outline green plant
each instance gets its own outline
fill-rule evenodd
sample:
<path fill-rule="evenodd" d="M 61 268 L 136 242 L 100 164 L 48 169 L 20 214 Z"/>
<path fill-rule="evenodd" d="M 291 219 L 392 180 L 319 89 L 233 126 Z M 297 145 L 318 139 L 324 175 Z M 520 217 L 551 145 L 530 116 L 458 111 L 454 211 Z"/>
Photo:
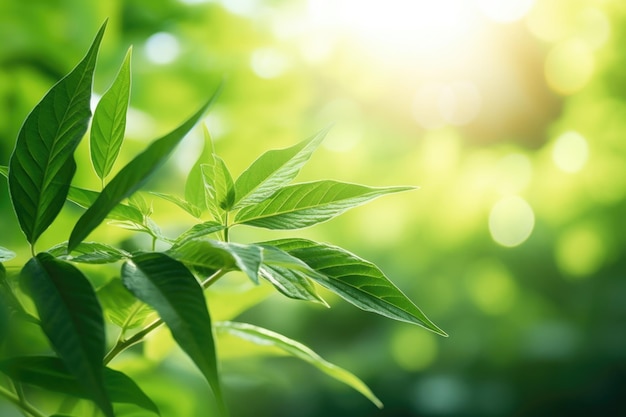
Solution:
<path fill-rule="evenodd" d="M 107 182 L 123 141 L 130 93 L 130 49 L 111 88 L 102 97 L 94 113 L 90 132 L 91 160 L 103 188 L 96 192 L 71 185 L 76 168 L 74 152 L 89 126 L 91 90 L 97 54 L 106 24 L 102 26 L 85 58 L 36 105 L 23 124 L 8 166 L 0 167 L 0 173 L 7 177 L 11 199 L 19 224 L 31 248 L 32 257 L 20 269 L 17 279 L 9 275 L 2 263 L 13 259 L 15 253 L 0 246 L 0 344 L 10 337 L 8 322 L 41 329 L 56 355 L 7 357 L 0 359 L 0 370 L 8 377 L 6 386 L 0 386 L 0 395 L 31 416 L 45 416 L 25 396 L 21 385 L 31 385 L 75 399 L 89 399 L 107 417 L 117 415 L 112 404 L 129 403 L 151 413 L 160 414 L 156 405 L 129 376 L 106 366 L 119 354 L 165 323 L 178 345 L 190 357 L 209 384 L 221 415 L 227 414 L 220 383 L 214 333 L 225 333 L 263 345 L 270 345 L 309 362 L 335 378 L 351 386 L 381 407 L 381 403 L 359 378 L 327 362 L 305 346 L 275 332 L 249 324 L 230 321 L 211 322 L 204 290 L 233 270 L 244 274 L 256 285 L 262 279 L 289 298 L 326 304 L 313 283 L 326 287 L 359 308 L 422 327 L 445 335 L 373 264 L 341 248 L 298 238 L 244 244 L 230 241 L 228 232 L 234 227 L 248 226 L 283 230 L 307 227 L 333 218 L 348 209 L 385 194 L 408 190 L 413 187 L 376 188 L 327 180 L 302 183 L 291 183 L 325 136 L 326 130 L 287 149 L 267 151 L 234 181 L 224 161 L 216 155 L 205 127 L 205 148 L 188 175 L 184 197 L 153 192 L 154 196 L 172 202 L 199 220 L 197 224 L 173 240 L 163 235 L 151 217 L 151 209 L 136 192 L 167 158 L 185 135 L 194 127 L 217 96 L 220 88 L 199 110 L 177 128 L 150 144 Z M 106 218 L 151 237 L 151 248 L 133 254 L 107 243 L 84 241 Z M 39 238 L 55 219 L 67 200 L 86 209 L 76 222 L 67 241 L 39 253 L 35 247 Z M 75 265 L 86 264 L 106 268 L 121 263 L 121 274 L 96 290 L 87 274 Z M 119 328 L 118 339 L 107 348 L 105 319 Z M 165 251 L 155 251 L 157 240 L 168 246 Z M 62 412 L 71 412 L 73 401 L 65 402 Z"/>

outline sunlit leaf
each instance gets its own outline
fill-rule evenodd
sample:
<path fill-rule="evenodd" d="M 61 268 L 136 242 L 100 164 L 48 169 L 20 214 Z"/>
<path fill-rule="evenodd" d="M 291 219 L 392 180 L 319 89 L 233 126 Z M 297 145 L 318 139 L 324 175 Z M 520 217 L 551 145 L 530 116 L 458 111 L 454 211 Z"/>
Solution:
<path fill-rule="evenodd" d="M 60 257 L 73 262 L 93 264 L 100 264 L 113 263 L 125 259 L 130 258 L 131 254 L 125 251 L 103 243 L 95 242 L 81 242 L 72 252 L 68 257 L 67 252 L 67 242 L 64 242 L 49 249 L 47 252 L 56 257 Z"/>
<path fill-rule="evenodd" d="M 151 194 L 161 198 L 172 203 L 176 205 L 194 217 L 199 218 L 202 213 L 201 209 L 189 202 L 175 195 L 171 194 L 162 193 L 156 192 L 151 192 Z"/>
<path fill-rule="evenodd" d="M 224 161 L 216 155 L 213 155 L 213 162 L 209 164 L 201 164 L 202 175 L 205 191 L 207 208 L 216 220 L 222 219 L 225 212 L 231 209 L 235 198 L 233 179 Z"/>
<path fill-rule="evenodd" d="M 0 362 L 0 370 L 14 380 L 21 383 L 36 386 L 51 391 L 81 398 L 91 399 L 81 381 L 77 380 L 75 376 L 68 372 L 67 368 L 61 360 L 55 357 L 43 356 L 29 356 L 12 358 Z M 112 402 L 133 404 L 156 414 L 160 414 L 158 408 L 154 403 L 139 387 L 132 379 L 123 373 L 106 367 L 103 371 L 104 385 Z"/>
<path fill-rule="evenodd" d="M 447 335 L 427 318 L 417 306 L 391 282 L 377 266 L 339 247 L 314 242 L 302 239 L 284 239 L 265 243 L 277 247 L 302 260 L 325 277 L 321 280 L 319 274 L 310 277 L 323 286 L 336 293 L 350 303 L 364 310 L 376 313 L 389 318 L 418 325 L 441 335 Z"/>
<path fill-rule="evenodd" d="M 142 224 L 144 220 L 143 214 L 136 208 L 125 204 L 119 203 L 108 213 L 106 217 L 112 219 L 120 221 L 129 221 L 135 223 Z M 87 209 L 97 200 L 100 193 L 95 191 L 83 189 L 78 187 L 71 186 L 68 195 L 68 200 L 81 207 Z"/>
<path fill-rule="evenodd" d="M 207 308 L 202 288 L 188 269 L 180 262 L 162 253 L 146 253 L 134 257 L 131 261 L 127 261 L 122 268 L 122 280 L 125 286 L 138 298 L 154 308 L 170 329 L 172 335 L 179 345 L 195 363 L 209 383 L 221 407 L 225 408 L 222 397 L 218 374 L 215 348 L 213 339 L 211 321 Z"/>
<path fill-rule="evenodd" d="M 129 197 L 144 184 L 155 171 L 159 167 L 165 162 L 176 146 L 204 114 L 207 109 L 217 97 L 219 90 L 200 109 L 180 126 L 168 134 L 154 142 L 125 166 L 109 183 L 102 191 L 96 200 L 80 218 L 71 233 L 68 246 L 70 250 L 74 248 L 90 234 L 107 216 L 112 209 L 125 198 Z"/>
<path fill-rule="evenodd" d="M 230 334 L 253 343 L 260 345 L 276 347 L 288 354 L 311 364 L 333 378 L 351 387 L 359 392 L 375 404 L 377 407 L 382 408 L 383 404 L 361 380 L 353 374 L 325 360 L 312 350 L 306 346 L 287 337 L 264 328 L 245 323 L 233 322 L 215 322 L 216 331 Z"/>
<path fill-rule="evenodd" d="M 198 208 L 203 212 L 207 209 L 204 185 L 201 169 L 202 164 L 210 163 L 212 160 L 214 152 L 213 144 L 207 127 L 203 123 L 204 143 L 203 149 L 198 159 L 189 172 L 185 186 L 185 198 L 189 203 Z"/>
<path fill-rule="evenodd" d="M 245 207 L 235 216 L 235 223 L 267 228 L 272 229 L 294 229 L 306 227 L 328 220 L 356 206 L 383 195 L 412 189 L 412 187 L 395 187 L 377 188 L 328 180 L 296 184 L 283 188 L 266 200 L 255 205 Z"/>
<path fill-rule="evenodd" d="M 153 211 L 150 203 L 147 201 L 142 192 L 135 192 L 128 197 L 128 202 L 129 206 L 133 207 L 140 211 L 144 216 L 150 216 Z"/>
<path fill-rule="evenodd" d="M 126 116 L 130 98 L 131 75 L 130 70 L 132 48 L 129 48 L 115 80 L 99 101 L 94 114 L 91 128 L 90 143 L 91 158 L 95 172 L 102 181 L 110 173 L 119 153 L 124 137 L 126 125 Z"/>
<path fill-rule="evenodd" d="M 302 167 L 309 159 L 327 134 L 327 128 L 316 135 L 289 148 L 269 151 L 263 154 L 256 160 L 240 175 L 235 183 L 236 196 L 235 209 L 250 205 L 259 203 L 267 198 L 294 179 Z"/>
<path fill-rule="evenodd" d="M 39 314 L 42 328 L 54 349 L 65 365 L 69 373 L 80 381 L 87 394 L 107 416 L 114 417 L 112 406 L 104 386 L 103 373 L 103 361 L 105 350 L 104 322 L 101 308 L 91 284 L 81 272 L 69 263 L 57 259 L 43 251 L 28 262 L 22 270 L 21 278 L 28 289 Z"/>
<path fill-rule="evenodd" d="M 73 155 L 75 150 L 87 129 L 91 114 L 90 104 L 93 75 L 98 51 L 106 23 L 101 27 L 85 57 L 69 74 L 53 86 L 27 117 L 18 135 L 17 142 L 9 163 L 9 187 L 12 201 L 21 229 L 32 246 L 54 220 L 65 202 L 70 184 L 76 170 L 76 165 Z"/>
<path fill-rule="evenodd" d="M 203 237 L 223 230 L 225 227 L 221 223 L 214 221 L 209 221 L 201 223 L 195 225 L 188 230 L 183 233 L 177 238 L 175 242 L 179 244 L 186 240 Z"/>
<path fill-rule="evenodd" d="M 317 302 L 327 306 L 327 304 L 317 293 L 314 286 L 307 276 L 319 274 L 302 261 L 275 247 L 269 246 L 263 246 L 263 262 L 259 271 L 260 276 L 268 281 L 279 291 L 288 297 L 308 301 Z"/>
<path fill-rule="evenodd" d="M 258 283 L 258 273 L 262 258 L 262 251 L 260 247 L 256 245 L 250 245 L 219 241 L 199 238 L 200 239 L 188 239 L 179 244 L 173 246 L 168 252 L 173 257 L 190 266 L 210 269 L 215 270 L 221 269 L 226 270 L 239 270 L 245 273 L 253 282 Z"/>
<path fill-rule="evenodd" d="M 138 327 L 145 323 L 147 317 L 153 313 L 152 309 L 144 303 L 135 298 L 122 283 L 119 278 L 114 278 L 106 284 L 98 289 L 96 293 L 101 303 L 105 317 L 113 323 L 124 329 L 130 329 Z"/>
<path fill-rule="evenodd" d="M 8 168 L 9 167 L 0 165 L 0 175 L 3 175 L 6 179 L 8 176 Z"/>
<path fill-rule="evenodd" d="M 0 262 L 5 262 L 10 260 L 14 258 L 15 257 L 15 253 L 14 252 L 3 247 L 0 247 Z"/>

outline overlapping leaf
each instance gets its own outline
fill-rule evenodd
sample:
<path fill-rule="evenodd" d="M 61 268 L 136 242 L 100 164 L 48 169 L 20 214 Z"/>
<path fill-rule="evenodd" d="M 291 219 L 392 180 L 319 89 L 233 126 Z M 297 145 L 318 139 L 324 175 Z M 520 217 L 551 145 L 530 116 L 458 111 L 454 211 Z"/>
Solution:
<path fill-rule="evenodd" d="M 302 239 L 284 239 L 265 243 L 279 248 L 300 259 L 321 274 L 324 278 L 320 280 L 320 275 L 310 276 L 318 283 L 336 293 L 352 304 L 364 310 L 376 313 L 393 319 L 418 325 L 441 335 L 447 335 L 427 318 L 417 306 L 410 301 L 384 274 L 377 266 L 339 247 L 314 242 Z"/>
<path fill-rule="evenodd" d="M 28 262 L 22 270 L 21 277 L 29 291 L 39 314 L 42 329 L 70 374 L 80 381 L 86 393 L 108 417 L 114 417 L 113 409 L 104 385 L 103 372 L 103 361 L 105 350 L 104 322 L 101 308 L 91 284 L 81 272 L 70 264 L 55 258 L 46 252 L 42 252 Z"/>
<path fill-rule="evenodd" d="M 15 381 L 39 387 L 47 390 L 81 398 L 91 399 L 82 383 L 69 373 L 64 363 L 58 358 L 46 356 L 29 356 L 8 359 L 0 362 L 0 370 Z M 104 384 L 112 402 L 134 404 L 150 412 L 160 415 L 158 408 L 154 403 L 140 388 L 132 379 L 123 373 L 107 367 L 103 370 Z"/>
<path fill-rule="evenodd" d="M 141 326 L 154 311 L 148 306 L 133 296 L 124 286 L 119 278 L 114 278 L 97 290 L 97 295 L 101 303 L 106 318 L 124 330 L 135 328 Z"/>
<path fill-rule="evenodd" d="M 171 256 L 192 267 L 213 270 L 239 270 L 243 272 L 253 281 L 258 283 L 258 273 L 262 258 L 262 251 L 260 247 L 255 245 L 249 245 L 198 238 L 185 240 L 179 244 L 174 245 L 168 252 Z"/>
<path fill-rule="evenodd" d="M 228 321 L 226 322 L 218 322 L 215 324 L 217 332 L 227 333 L 256 344 L 275 347 L 290 355 L 305 361 L 311 364 L 335 379 L 353 388 L 362 394 L 375 404 L 377 407 L 382 408 L 383 404 L 361 380 L 353 374 L 325 360 L 312 350 L 306 346 L 282 335 L 264 328 L 245 323 L 233 322 Z"/>
<path fill-rule="evenodd" d="M 14 258 L 15 257 L 15 253 L 3 247 L 0 247 L 0 262 L 5 262 L 10 260 Z"/>
<path fill-rule="evenodd" d="M 230 210 L 234 202 L 235 196 L 234 186 L 232 177 L 224 161 L 216 155 L 213 155 L 211 163 L 201 165 L 201 169 L 206 198 L 206 204 L 209 211 L 216 220 L 221 220 L 226 212 Z"/>
<path fill-rule="evenodd" d="M 219 90 L 200 109 L 176 129 L 154 142 L 125 166 L 109 183 L 102 191 L 96 200 L 80 218 L 71 233 L 68 246 L 71 250 L 87 237 L 107 216 L 112 209 L 125 198 L 129 197 L 144 184 L 155 171 L 159 167 L 165 162 L 176 146 L 204 114 L 207 109 L 217 97 Z"/>
<path fill-rule="evenodd" d="M 207 209 L 203 178 L 200 165 L 212 162 L 214 151 L 213 144 L 207 127 L 203 123 L 204 143 L 203 149 L 198 159 L 189 172 L 185 186 L 185 200 L 197 207 L 203 212 Z"/>
<path fill-rule="evenodd" d="M 18 135 L 17 142 L 9 163 L 9 186 L 11 198 L 21 229 L 32 246 L 44 231 L 49 227 L 60 211 L 65 201 L 71 181 L 76 169 L 73 153 L 87 129 L 91 115 L 90 104 L 93 75 L 98 51 L 106 24 L 98 32 L 86 56 L 69 74 L 53 86 L 27 117 Z"/>
<path fill-rule="evenodd" d="M 181 234 L 176 240 L 176 244 L 180 244 L 185 241 L 191 239 L 203 237 L 221 231 L 225 228 L 221 223 L 213 221 L 208 221 L 206 222 L 200 223 L 193 226 L 188 230 Z"/>
<path fill-rule="evenodd" d="M 213 339 L 211 322 L 209 314 L 201 287 L 189 270 L 180 262 L 162 253 L 146 253 L 134 257 L 131 261 L 127 261 L 122 268 L 122 280 L 124 284 L 136 297 L 154 308 L 170 329 L 172 335 L 179 345 L 195 363 L 211 386 L 221 408 L 225 411 L 218 375 L 215 346 Z"/>
<path fill-rule="evenodd" d="M 118 155 L 125 135 L 126 117 L 130 96 L 131 77 L 130 72 L 131 48 L 129 48 L 118 74 L 112 85 L 101 98 L 95 110 L 91 128 L 90 144 L 91 158 L 94 169 L 99 177 L 104 182 L 105 178 L 110 172 Z"/>
<path fill-rule="evenodd" d="M 327 134 L 327 128 L 316 135 L 289 148 L 269 151 L 260 156 L 256 161 L 239 176 L 235 183 L 236 197 L 234 208 L 239 208 L 258 203 L 268 198 L 275 192 L 294 179 L 304 164 L 310 159 L 311 155 L 317 148 Z"/>
<path fill-rule="evenodd" d="M 382 195 L 409 190 L 414 187 L 392 187 L 378 188 L 327 180 L 285 186 L 268 199 L 254 205 L 245 207 L 235 216 L 235 223 L 243 224 L 271 229 L 294 229 L 306 227 L 328 220 L 352 208 Z"/>
<path fill-rule="evenodd" d="M 202 213 L 201 209 L 185 200 L 175 195 L 171 194 L 155 192 L 151 192 L 150 194 L 154 195 L 172 203 L 176 205 L 194 217 L 199 218 Z"/>
<path fill-rule="evenodd" d="M 131 257 L 130 253 L 107 244 L 96 242 L 82 242 L 74 249 L 70 255 L 67 254 L 67 241 L 57 245 L 47 250 L 51 255 L 80 263 L 99 264 L 113 263 Z"/>

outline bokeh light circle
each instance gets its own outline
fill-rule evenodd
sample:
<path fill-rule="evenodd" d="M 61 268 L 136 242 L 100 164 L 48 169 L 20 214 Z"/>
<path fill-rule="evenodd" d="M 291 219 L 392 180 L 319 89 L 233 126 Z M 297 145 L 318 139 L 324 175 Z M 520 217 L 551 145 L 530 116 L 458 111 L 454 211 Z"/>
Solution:
<path fill-rule="evenodd" d="M 494 241 L 503 246 L 510 247 L 517 246 L 524 242 L 530 235 L 534 227 L 535 221 L 535 216 L 533 210 L 527 202 L 522 198 L 518 196 L 509 196 L 500 200 L 492 207 L 489 218 L 489 230 Z"/>

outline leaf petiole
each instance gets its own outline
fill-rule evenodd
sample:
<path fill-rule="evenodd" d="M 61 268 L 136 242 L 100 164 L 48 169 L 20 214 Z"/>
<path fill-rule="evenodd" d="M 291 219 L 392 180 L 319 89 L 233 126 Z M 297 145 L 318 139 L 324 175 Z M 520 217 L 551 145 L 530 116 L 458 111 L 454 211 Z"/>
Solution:
<path fill-rule="evenodd" d="M 26 413 L 33 417 L 45 417 L 47 416 L 30 404 L 23 398 L 20 397 L 0 385 L 0 395 L 18 407 Z"/>

